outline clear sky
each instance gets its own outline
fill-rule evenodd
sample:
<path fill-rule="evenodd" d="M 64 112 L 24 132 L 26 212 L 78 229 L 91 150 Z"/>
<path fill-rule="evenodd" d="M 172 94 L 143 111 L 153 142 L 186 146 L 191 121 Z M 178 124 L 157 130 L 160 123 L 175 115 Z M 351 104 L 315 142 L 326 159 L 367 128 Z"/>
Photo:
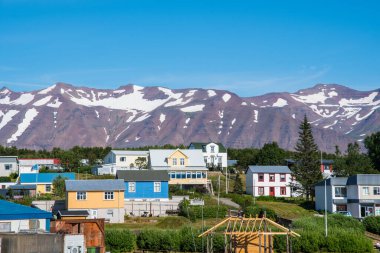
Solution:
<path fill-rule="evenodd" d="M 40 89 L 59 81 L 81 86 L 101 88 L 114 88 L 131 83 L 146 86 L 163 86 L 171 88 L 205 88 L 226 89 L 243 96 L 251 96 L 278 91 L 293 91 L 312 86 L 317 83 L 337 83 L 361 90 L 380 89 L 380 1 L 319 0 L 315 1 L 267 1 L 179 0 L 137 0 L 133 1 L 91 0 L 86 1 L 62 0 L 0 0 L 0 85 L 18 91 Z"/>

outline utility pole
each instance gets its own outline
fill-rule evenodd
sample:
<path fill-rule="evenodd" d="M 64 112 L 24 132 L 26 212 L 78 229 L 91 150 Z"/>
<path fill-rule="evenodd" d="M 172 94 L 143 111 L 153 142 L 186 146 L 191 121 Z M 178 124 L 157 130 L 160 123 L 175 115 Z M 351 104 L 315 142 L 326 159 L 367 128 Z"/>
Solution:
<path fill-rule="evenodd" d="M 219 208 L 220 194 L 220 174 L 218 177 L 218 206 Z"/>

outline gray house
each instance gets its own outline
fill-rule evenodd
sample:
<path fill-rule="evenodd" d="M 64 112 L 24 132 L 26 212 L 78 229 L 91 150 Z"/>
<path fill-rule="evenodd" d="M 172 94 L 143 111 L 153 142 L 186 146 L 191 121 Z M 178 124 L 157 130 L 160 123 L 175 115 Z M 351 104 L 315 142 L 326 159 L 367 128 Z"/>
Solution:
<path fill-rule="evenodd" d="M 12 173 L 18 173 L 18 157 L 16 156 L 0 156 L 0 177 L 6 177 L 8 176 Z"/>
<path fill-rule="evenodd" d="M 352 216 L 358 218 L 362 218 L 373 215 L 380 216 L 380 174 L 360 174 L 348 177 L 342 177 L 330 178 L 315 185 L 315 206 L 316 210 L 325 210 L 325 182 L 326 180 L 327 211 L 332 212 L 347 211 L 351 212 Z"/>

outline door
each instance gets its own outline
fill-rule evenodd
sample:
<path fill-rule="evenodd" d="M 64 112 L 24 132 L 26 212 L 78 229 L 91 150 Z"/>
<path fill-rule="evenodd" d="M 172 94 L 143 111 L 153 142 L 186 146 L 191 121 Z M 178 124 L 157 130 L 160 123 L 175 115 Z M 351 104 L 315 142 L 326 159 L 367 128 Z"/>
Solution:
<path fill-rule="evenodd" d="M 270 191 L 269 192 L 270 196 L 275 196 L 275 188 L 274 187 L 270 187 Z"/>
<path fill-rule="evenodd" d="M 91 210 L 91 218 L 93 219 L 97 219 L 97 210 Z"/>

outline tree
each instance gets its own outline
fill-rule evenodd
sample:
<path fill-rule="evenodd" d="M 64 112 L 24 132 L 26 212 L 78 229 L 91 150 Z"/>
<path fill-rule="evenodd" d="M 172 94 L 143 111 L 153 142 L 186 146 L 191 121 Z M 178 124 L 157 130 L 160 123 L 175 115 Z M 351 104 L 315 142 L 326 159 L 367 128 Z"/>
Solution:
<path fill-rule="evenodd" d="M 142 169 L 146 169 L 147 167 L 147 159 L 144 157 L 139 157 L 135 160 L 135 164 L 140 170 Z"/>
<path fill-rule="evenodd" d="M 286 158 L 286 152 L 278 146 L 277 142 L 271 142 L 273 143 L 268 143 L 264 144 L 263 148 L 258 152 L 257 164 L 260 165 L 279 165 L 283 164 Z"/>
<path fill-rule="evenodd" d="M 59 176 L 55 178 L 52 183 L 53 187 L 53 192 L 56 196 L 63 197 L 65 196 L 65 180 L 68 179 L 61 176 Z"/>
<path fill-rule="evenodd" d="M 302 186 L 302 189 L 306 196 L 306 199 L 309 200 L 312 190 L 313 185 L 322 179 L 322 174 L 320 171 L 320 163 L 318 155 L 318 148 L 314 141 L 311 125 L 305 115 L 304 119 L 299 128 L 299 138 L 295 148 L 296 152 L 295 154 L 296 162 L 292 170 L 292 174 L 296 179 L 298 183 Z"/>
<path fill-rule="evenodd" d="M 342 156 L 338 156 L 334 161 L 334 173 L 338 176 L 349 176 L 357 174 L 370 174 L 376 172 L 373 167 L 371 160 L 367 155 L 360 152 L 360 145 L 356 142 L 354 143 L 349 143 L 347 149 L 346 154 Z"/>
<path fill-rule="evenodd" d="M 240 176 L 240 173 L 237 173 L 235 178 L 234 187 L 233 189 L 234 193 L 241 194 L 243 193 L 243 187 L 242 180 Z"/>
<path fill-rule="evenodd" d="M 380 171 L 380 132 L 376 132 L 378 133 L 371 134 L 371 135 L 366 137 L 364 143 L 368 151 L 368 155 L 372 162 L 375 168 Z"/>

